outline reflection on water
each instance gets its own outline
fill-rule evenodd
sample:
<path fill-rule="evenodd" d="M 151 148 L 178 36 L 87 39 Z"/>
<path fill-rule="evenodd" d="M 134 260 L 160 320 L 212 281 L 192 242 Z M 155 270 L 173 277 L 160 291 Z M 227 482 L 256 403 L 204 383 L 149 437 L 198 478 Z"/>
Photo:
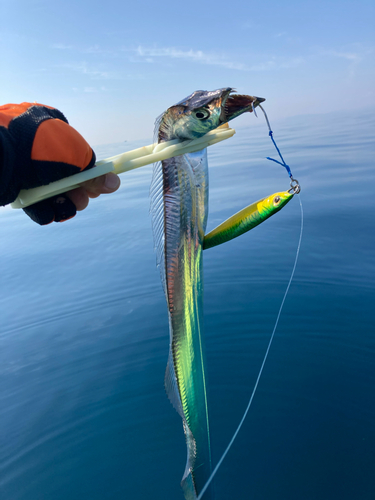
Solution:
<path fill-rule="evenodd" d="M 0 381 L 0 495 L 6 500 L 47 498 L 51 500 L 142 498 L 183 498 L 179 484 L 187 457 L 180 419 L 166 399 L 163 382 L 169 343 L 166 308 L 155 263 L 148 203 L 151 166 L 123 175 L 121 191 L 91 202 L 92 206 L 70 223 L 39 228 L 18 211 L 1 210 Z M 302 116 L 272 124 L 276 140 L 301 185 L 305 216 L 305 230 L 298 267 L 253 406 L 242 430 L 218 474 L 216 484 L 217 499 L 371 499 L 375 497 L 374 356 L 374 234 L 372 221 L 374 172 L 373 113 Z M 294 199 L 282 212 L 243 237 L 205 252 L 205 324 L 213 457 L 216 463 L 242 416 L 258 372 L 294 260 L 299 230 L 299 204 Z M 264 196 L 289 187 L 285 169 L 263 159 L 276 156 L 261 117 L 228 142 L 210 148 L 210 211 L 208 230 L 244 206 Z M 97 148 L 99 159 L 142 145 L 138 142 Z"/>

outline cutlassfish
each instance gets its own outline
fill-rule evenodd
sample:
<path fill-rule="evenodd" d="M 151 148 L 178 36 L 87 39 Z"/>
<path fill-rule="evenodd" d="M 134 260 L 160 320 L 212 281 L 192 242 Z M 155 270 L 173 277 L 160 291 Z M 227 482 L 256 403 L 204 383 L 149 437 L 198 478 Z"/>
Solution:
<path fill-rule="evenodd" d="M 208 175 L 207 154 L 206 150 L 171 158 L 155 165 L 151 190 L 151 210 L 157 258 L 168 308 L 170 339 L 170 349 L 165 378 L 165 387 L 170 400 L 182 419 L 187 445 L 187 461 L 181 484 L 186 500 L 195 500 L 211 474 L 211 458 L 203 331 L 203 292 L 202 255 L 208 211 Z M 157 143 L 176 139 L 185 140 L 198 138 L 247 111 L 251 112 L 264 99 L 252 96 L 233 94 L 233 88 L 225 88 L 212 91 L 197 91 L 167 110 L 156 122 Z M 223 238 L 221 230 L 206 242 L 208 248 L 236 236 L 225 225 Z M 240 231 L 245 232 L 261 222 L 253 223 L 255 219 L 250 217 Z M 213 498 L 213 491 L 208 487 L 204 498 Z M 271 212 L 280 209 L 272 204 Z M 254 216 L 254 207 L 250 211 Z"/>

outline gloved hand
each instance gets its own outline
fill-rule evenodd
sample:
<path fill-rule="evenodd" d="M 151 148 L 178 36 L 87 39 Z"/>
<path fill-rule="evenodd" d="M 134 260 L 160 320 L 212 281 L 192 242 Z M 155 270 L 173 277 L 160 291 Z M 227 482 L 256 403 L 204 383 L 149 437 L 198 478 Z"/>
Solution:
<path fill-rule="evenodd" d="M 90 168 L 94 166 L 96 158 L 94 152 L 85 140 L 75 129 L 71 127 L 63 114 L 56 109 L 36 103 L 24 103 L 0 106 L 0 205 L 5 205 L 14 201 L 21 189 L 27 189 L 47 184 Z M 97 197 L 102 193 L 114 192 L 120 186 L 120 179 L 114 174 L 108 174 L 88 182 L 81 187 L 66 194 L 59 195 L 27 207 L 23 210 L 36 222 L 43 225 L 54 221 L 58 222 L 66 220 L 74 216 L 77 210 L 82 210 L 87 206 L 89 198 Z"/>

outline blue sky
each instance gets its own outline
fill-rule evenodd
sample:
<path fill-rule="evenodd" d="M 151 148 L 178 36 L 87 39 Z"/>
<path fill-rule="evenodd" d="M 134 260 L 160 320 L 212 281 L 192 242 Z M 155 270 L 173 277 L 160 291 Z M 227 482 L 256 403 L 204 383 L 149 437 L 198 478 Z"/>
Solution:
<path fill-rule="evenodd" d="M 195 90 L 233 86 L 240 92 L 266 97 L 266 110 L 271 120 L 287 116 L 362 108 L 375 105 L 375 4 L 373 0 L 308 2 L 300 1 L 237 2 L 209 1 L 171 2 L 56 0 L 0 0 L 0 89 L 1 103 L 35 101 L 58 107 L 92 145 L 152 137 L 154 119 L 165 109 Z M 241 119 L 243 124 L 250 119 L 247 115 Z"/>

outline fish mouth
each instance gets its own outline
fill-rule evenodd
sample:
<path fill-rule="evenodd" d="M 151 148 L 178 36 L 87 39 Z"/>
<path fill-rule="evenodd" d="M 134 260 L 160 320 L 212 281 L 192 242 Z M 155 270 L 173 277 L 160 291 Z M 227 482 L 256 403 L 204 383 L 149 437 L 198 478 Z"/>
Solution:
<path fill-rule="evenodd" d="M 250 112 L 261 103 L 265 101 L 265 98 L 253 96 L 246 95 L 236 94 L 234 90 L 230 89 L 223 98 L 222 105 L 222 109 L 220 119 L 223 123 L 225 123 L 248 111 Z"/>

